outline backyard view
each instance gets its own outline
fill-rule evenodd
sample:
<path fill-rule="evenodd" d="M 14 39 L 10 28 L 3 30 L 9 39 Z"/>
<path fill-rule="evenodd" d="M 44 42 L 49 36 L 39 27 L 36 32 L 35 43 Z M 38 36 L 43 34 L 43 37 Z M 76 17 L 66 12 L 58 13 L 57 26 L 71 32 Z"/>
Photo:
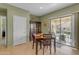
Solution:
<path fill-rule="evenodd" d="M 67 16 L 69 17 L 65 17 L 54 19 L 51 20 L 51 32 L 54 33 L 55 33 L 56 37 L 56 42 L 68 45 L 72 46 L 72 42 L 71 33 L 71 16 Z"/>

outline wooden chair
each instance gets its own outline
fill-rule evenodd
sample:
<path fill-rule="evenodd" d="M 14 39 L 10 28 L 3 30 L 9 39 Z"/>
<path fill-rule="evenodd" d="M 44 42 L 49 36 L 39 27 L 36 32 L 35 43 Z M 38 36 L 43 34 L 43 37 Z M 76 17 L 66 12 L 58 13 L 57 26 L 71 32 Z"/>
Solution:
<path fill-rule="evenodd" d="M 36 43 L 36 40 L 34 35 L 32 34 L 33 43 L 32 44 L 32 50 L 34 47 L 34 43 Z M 42 47 L 42 42 L 40 40 L 39 44 L 40 42 L 40 50 Z"/>
<path fill-rule="evenodd" d="M 50 49 L 50 55 L 51 53 L 51 43 L 52 35 L 50 34 L 44 34 L 45 40 L 43 40 L 43 55 L 44 53 L 44 49 L 46 45 L 48 47 L 49 45 Z"/>
<path fill-rule="evenodd" d="M 34 47 L 34 43 L 36 42 L 35 37 L 32 33 L 32 41 L 33 39 L 32 44 L 32 50 Z"/>

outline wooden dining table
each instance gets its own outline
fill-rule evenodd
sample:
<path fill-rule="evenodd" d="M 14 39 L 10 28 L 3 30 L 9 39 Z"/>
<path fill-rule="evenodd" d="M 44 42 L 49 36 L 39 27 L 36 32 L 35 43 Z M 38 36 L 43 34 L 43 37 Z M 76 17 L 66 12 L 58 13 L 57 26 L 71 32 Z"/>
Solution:
<path fill-rule="evenodd" d="M 35 52 L 37 56 L 38 54 L 38 44 L 40 41 L 44 41 L 46 38 L 47 37 L 43 37 L 41 34 L 41 36 L 37 35 L 35 38 L 36 42 L 36 51 Z M 53 43 L 54 41 L 54 52 L 56 52 L 56 41 L 54 37 L 51 39 L 54 39 Z"/>

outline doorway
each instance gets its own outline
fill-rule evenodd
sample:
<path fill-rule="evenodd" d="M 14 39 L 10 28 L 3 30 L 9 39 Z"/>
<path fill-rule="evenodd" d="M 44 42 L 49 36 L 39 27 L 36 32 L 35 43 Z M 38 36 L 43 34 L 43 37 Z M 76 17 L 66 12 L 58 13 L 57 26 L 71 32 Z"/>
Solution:
<path fill-rule="evenodd" d="M 54 19 L 51 19 L 51 33 L 54 33 L 56 37 L 56 42 L 70 46 L 73 46 L 73 42 L 72 33 L 72 28 L 71 30 L 72 26 L 71 23 L 72 25 L 72 16 L 65 16 L 67 17 L 62 17 Z"/>
<path fill-rule="evenodd" d="M 30 24 L 30 36 L 29 34 L 30 38 L 30 42 L 32 39 L 32 35 L 33 33 L 37 33 L 41 32 L 41 22 L 39 22 L 31 21 Z"/>
<path fill-rule="evenodd" d="M 0 43 L 1 47 L 7 47 L 7 43 L 6 36 L 6 16 L 4 16 L 0 15 L 0 38 L 1 36 Z"/>
<path fill-rule="evenodd" d="M 7 9 L 1 8 L 0 9 L 0 48 L 6 48 L 7 46 Z"/>

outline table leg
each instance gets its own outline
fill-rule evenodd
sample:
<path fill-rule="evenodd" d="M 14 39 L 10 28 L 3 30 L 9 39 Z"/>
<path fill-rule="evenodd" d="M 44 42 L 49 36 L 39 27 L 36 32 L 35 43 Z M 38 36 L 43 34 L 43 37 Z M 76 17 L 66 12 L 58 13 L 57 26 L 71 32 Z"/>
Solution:
<path fill-rule="evenodd" d="M 38 55 L 38 41 L 36 39 L 36 55 Z"/>
<path fill-rule="evenodd" d="M 50 44 L 50 53 L 51 55 L 51 50 L 52 46 L 51 45 L 53 44 Z"/>
<path fill-rule="evenodd" d="M 40 50 L 42 47 L 42 42 L 40 40 Z"/>
<path fill-rule="evenodd" d="M 56 54 L 56 39 L 54 39 L 54 51 Z"/>

